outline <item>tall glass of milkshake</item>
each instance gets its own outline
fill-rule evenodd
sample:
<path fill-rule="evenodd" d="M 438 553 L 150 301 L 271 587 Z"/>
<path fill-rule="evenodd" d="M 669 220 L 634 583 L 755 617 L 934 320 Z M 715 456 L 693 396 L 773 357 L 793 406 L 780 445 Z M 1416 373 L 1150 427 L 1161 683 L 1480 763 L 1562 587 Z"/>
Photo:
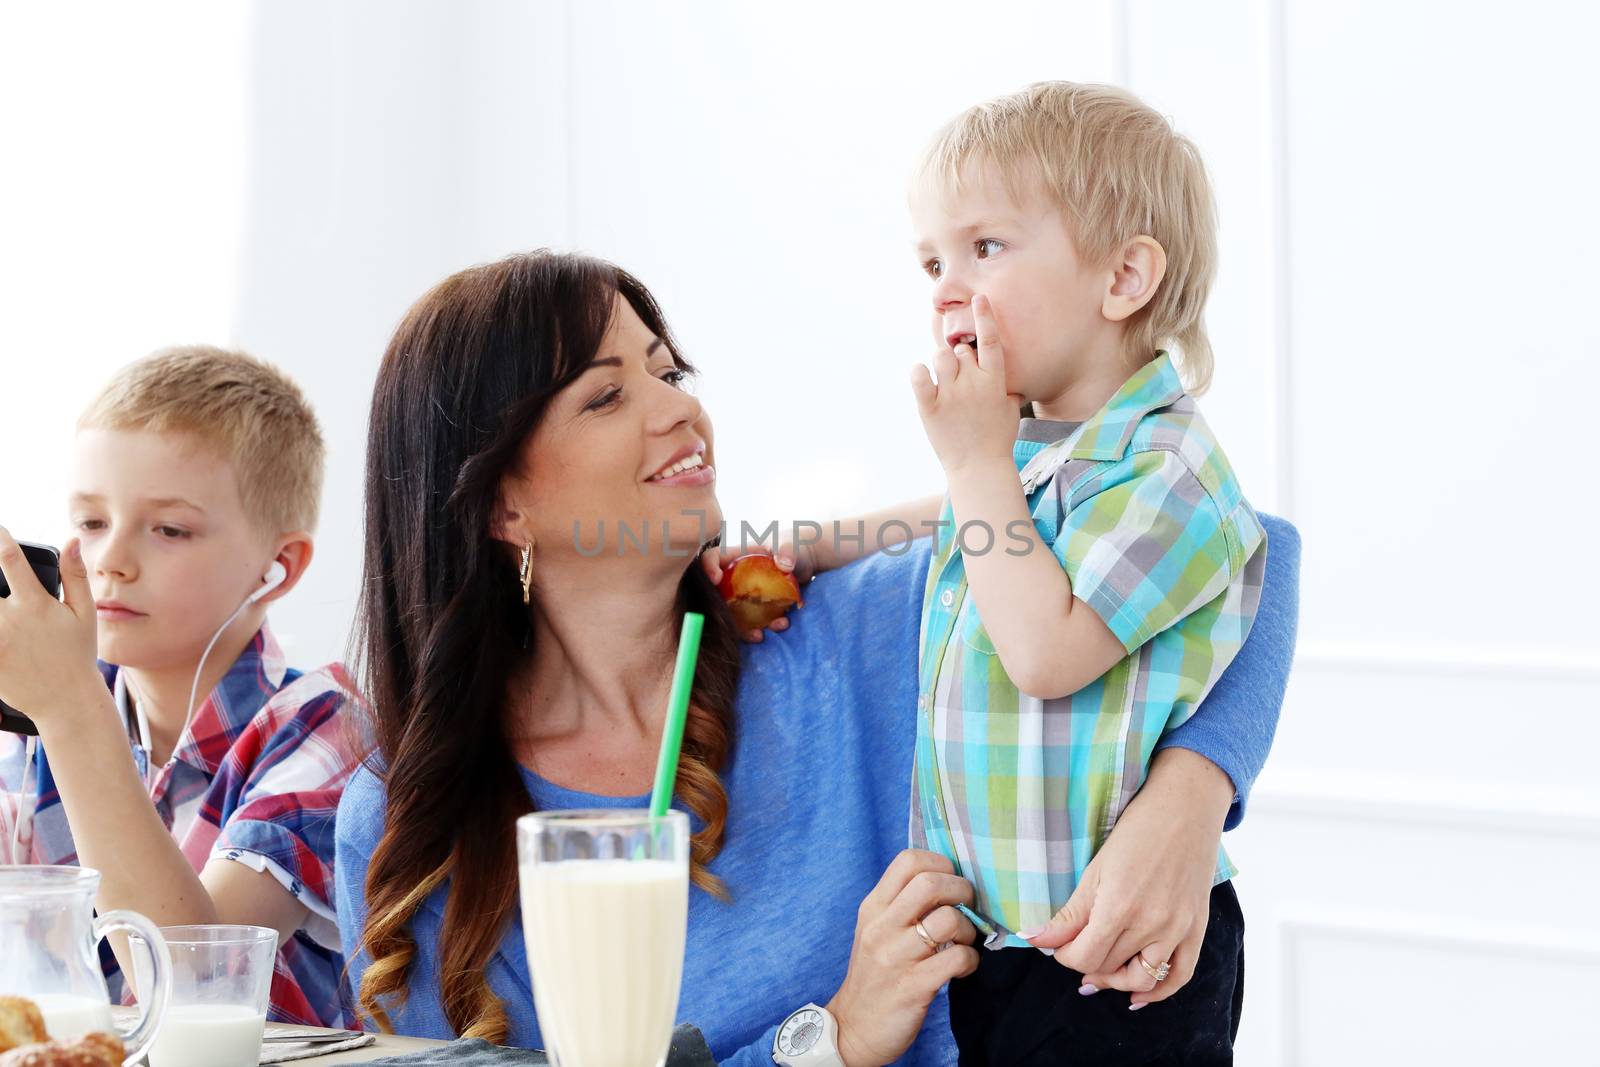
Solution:
<path fill-rule="evenodd" d="M 678 1003 L 686 936 L 689 860 L 689 828 L 686 814 L 674 810 L 657 818 L 642 810 L 538 812 L 518 819 L 521 909 L 536 1012 L 546 1050 L 557 1067 L 661 1067 L 667 1054 Z"/>

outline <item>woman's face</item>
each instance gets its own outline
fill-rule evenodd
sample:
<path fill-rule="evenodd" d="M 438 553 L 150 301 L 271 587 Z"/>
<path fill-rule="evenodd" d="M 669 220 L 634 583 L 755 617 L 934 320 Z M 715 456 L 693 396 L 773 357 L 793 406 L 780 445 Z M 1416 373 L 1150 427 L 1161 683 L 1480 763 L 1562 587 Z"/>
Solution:
<path fill-rule="evenodd" d="M 506 496 L 537 543 L 537 558 L 619 556 L 677 559 L 680 566 L 720 529 L 721 513 L 715 494 L 711 422 L 699 402 L 687 389 L 687 375 L 679 368 L 667 346 L 644 323 L 624 298 L 617 296 L 612 323 L 589 369 L 553 399 L 524 449 L 522 472 L 507 481 Z"/>

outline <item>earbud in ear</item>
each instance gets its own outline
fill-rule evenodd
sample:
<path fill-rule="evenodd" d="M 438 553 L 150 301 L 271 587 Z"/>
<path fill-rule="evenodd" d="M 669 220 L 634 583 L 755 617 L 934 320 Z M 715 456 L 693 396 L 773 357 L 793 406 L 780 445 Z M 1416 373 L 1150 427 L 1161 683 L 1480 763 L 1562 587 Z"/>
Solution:
<path fill-rule="evenodd" d="M 263 579 L 263 585 L 249 596 L 247 603 L 253 603 L 257 602 L 282 584 L 287 579 L 287 570 L 281 562 L 274 560 L 269 567 L 267 572 Z"/>

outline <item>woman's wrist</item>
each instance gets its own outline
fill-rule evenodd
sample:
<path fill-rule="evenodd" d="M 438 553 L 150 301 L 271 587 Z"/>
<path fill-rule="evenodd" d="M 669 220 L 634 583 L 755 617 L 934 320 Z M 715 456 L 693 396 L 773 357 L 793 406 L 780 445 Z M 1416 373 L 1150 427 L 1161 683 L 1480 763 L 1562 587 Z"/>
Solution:
<path fill-rule="evenodd" d="M 841 1003 L 843 989 L 824 1007 L 834 1017 L 836 1028 L 836 1044 L 840 1060 L 847 1067 L 877 1067 L 881 1061 L 875 1060 L 861 1049 L 852 1039 L 856 1029 L 845 1005 Z"/>
<path fill-rule="evenodd" d="M 1135 804 L 1160 805 L 1169 816 L 1195 821 L 1214 831 L 1218 839 L 1235 794 L 1233 782 L 1226 772 L 1204 756 L 1184 748 L 1168 748 L 1157 752 L 1146 781 L 1130 804 L 1130 810 Z"/>

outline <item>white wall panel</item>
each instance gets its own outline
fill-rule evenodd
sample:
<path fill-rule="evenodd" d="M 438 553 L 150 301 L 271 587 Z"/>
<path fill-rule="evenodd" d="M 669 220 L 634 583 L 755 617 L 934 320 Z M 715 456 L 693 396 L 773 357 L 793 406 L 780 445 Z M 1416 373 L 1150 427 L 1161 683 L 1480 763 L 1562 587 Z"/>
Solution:
<path fill-rule="evenodd" d="M 1422 915 L 1335 914 L 1287 918 L 1280 924 L 1288 995 L 1284 998 L 1280 1063 L 1286 1067 L 1345 1067 L 1356 1063 L 1383 1067 L 1416 1064 L 1591 1063 L 1579 1022 L 1590 1011 L 1595 988 L 1600 988 L 1600 936 L 1576 941 L 1564 933 L 1491 924 L 1437 923 Z"/>
<path fill-rule="evenodd" d="M 1600 30 L 1600 10 L 1582 5 L 1292 4 L 1285 19 L 1292 247 L 1296 515 L 1309 535 L 1305 585 L 1308 637 L 1480 642 L 1500 648 L 1595 650 L 1600 646 L 1600 570 L 1576 560 L 1600 519 L 1600 502 L 1585 464 L 1599 330 L 1592 314 L 1593 246 L 1600 241 L 1600 204 L 1593 195 L 1594 139 L 1583 135 L 1597 89 L 1589 43 Z"/>

